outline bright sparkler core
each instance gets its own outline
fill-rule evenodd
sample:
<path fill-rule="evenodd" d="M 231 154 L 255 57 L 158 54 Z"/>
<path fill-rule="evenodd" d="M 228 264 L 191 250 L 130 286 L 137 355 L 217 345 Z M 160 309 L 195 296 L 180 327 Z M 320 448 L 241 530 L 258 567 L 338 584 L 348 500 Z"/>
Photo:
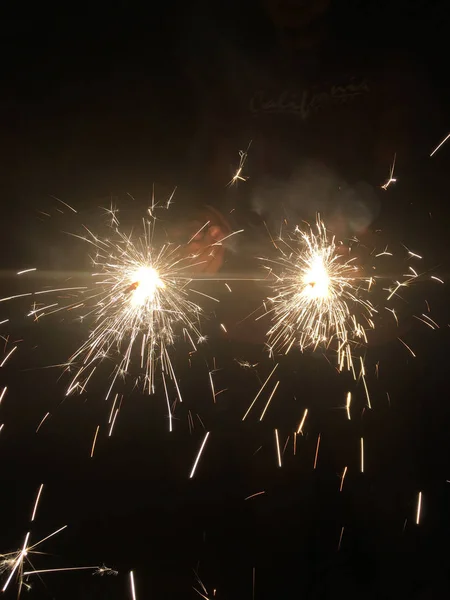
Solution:
<path fill-rule="evenodd" d="M 164 282 L 160 278 L 158 272 L 152 267 L 142 266 L 131 275 L 131 282 L 132 295 L 131 304 L 136 307 L 141 307 L 150 304 L 150 305 L 154 304 L 157 300 L 156 296 L 159 289 L 163 289 L 166 287 Z"/>
<path fill-rule="evenodd" d="M 315 350 L 322 343 L 327 347 L 334 341 L 337 351 L 340 370 L 346 363 L 348 368 L 352 368 L 351 344 L 367 340 L 361 316 L 369 324 L 371 315 L 376 311 L 372 305 L 363 295 L 369 290 L 364 287 L 364 279 L 360 277 L 353 259 L 345 259 L 341 254 L 333 237 L 329 239 L 325 224 L 318 217 L 315 230 L 301 231 L 298 227 L 291 237 L 283 241 L 287 250 L 280 249 L 282 257 L 275 261 L 270 261 L 278 267 L 268 266 L 277 279 L 274 288 L 276 295 L 268 299 L 273 305 L 267 312 L 271 314 L 273 323 L 268 332 L 268 344 L 270 351 L 281 351 L 287 354 L 295 344 L 302 350 L 311 347 Z"/>

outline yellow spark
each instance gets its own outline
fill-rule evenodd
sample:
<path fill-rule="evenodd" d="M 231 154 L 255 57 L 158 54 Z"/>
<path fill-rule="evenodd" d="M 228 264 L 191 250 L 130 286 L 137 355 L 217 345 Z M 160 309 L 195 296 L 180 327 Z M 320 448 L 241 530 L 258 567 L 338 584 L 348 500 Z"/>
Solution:
<path fill-rule="evenodd" d="M 130 571 L 129 575 L 130 577 L 130 584 L 131 594 L 132 600 L 136 600 L 135 584 L 134 580 L 134 576 L 133 571 Z"/>
<path fill-rule="evenodd" d="M 305 408 L 303 416 L 296 433 L 299 434 L 303 434 L 303 426 L 305 422 L 308 413 L 308 409 L 306 408 Z"/>
<path fill-rule="evenodd" d="M 96 442 L 100 426 L 98 425 L 95 432 L 93 442 L 92 444 L 90 457 L 92 458 L 94 454 Z"/>
<path fill-rule="evenodd" d="M 273 390 L 264 408 L 260 417 L 260 421 L 262 421 L 266 412 L 273 397 L 277 389 L 280 382 L 279 380 L 275 385 Z"/>
<path fill-rule="evenodd" d="M 350 390 L 347 394 L 346 404 L 346 408 L 348 420 L 351 420 L 350 410 L 350 406 L 352 397 Z"/>
<path fill-rule="evenodd" d="M 3 367 L 12 355 L 17 349 L 17 346 L 16 346 L 11 349 L 3 360 L 0 364 L 0 367 Z"/>
<path fill-rule="evenodd" d="M 278 363 L 277 363 L 265 381 L 261 387 L 259 391 L 250 405 L 248 409 L 244 415 L 242 419 L 242 421 L 244 421 L 254 405 L 256 401 L 260 395 L 267 384 L 269 380 L 278 366 Z"/>
<path fill-rule="evenodd" d="M 439 282 L 440 283 L 444 284 L 444 281 L 441 279 L 435 276 L 431 276 L 431 280 L 432 279 Z"/>
<path fill-rule="evenodd" d="M 416 357 L 416 355 L 413 351 L 402 339 L 398 337 L 397 339 L 406 347 L 414 358 Z"/>
<path fill-rule="evenodd" d="M 418 495 L 417 507 L 416 514 L 416 524 L 419 525 L 420 521 L 421 512 L 422 498 L 422 492 L 420 491 Z"/>
<path fill-rule="evenodd" d="M 251 495 L 245 498 L 244 500 L 247 500 L 255 497 L 261 495 L 265 494 L 265 491 L 260 491 L 262 492 L 258 492 Z"/>
<path fill-rule="evenodd" d="M 38 270 L 35 268 L 30 268 L 28 269 L 27 269 L 17 272 L 17 275 L 21 275 L 31 272 Z"/>
<path fill-rule="evenodd" d="M 437 146 L 431 153 L 430 156 L 431 158 L 440 148 L 450 137 L 450 132 Z"/>
<path fill-rule="evenodd" d="M 240 158 L 239 165 L 234 175 L 227 185 L 230 186 L 237 183 L 239 181 L 246 181 L 247 177 L 243 176 L 242 173 L 244 166 L 248 156 L 248 152 L 250 148 L 252 142 L 250 141 L 246 151 L 239 151 L 239 156 Z"/>
<path fill-rule="evenodd" d="M 314 463 L 313 469 L 315 470 L 317 465 L 318 455 L 320 444 L 321 436 L 319 432 L 318 436 L 316 448 L 315 454 Z"/>
<path fill-rule="evenodd" d="M 363 473 L 364 473 L 364 440 L 361 436 L 360 441 L 360 472 Z"/>
<path fill-rule="evenodd" d="M 340 492 L 342 492 L 344 481 L 347 471 L 347 466 L 345 466 L 345 467 L 342 474 L 341 479 L 340 488 Z"/>
<path fill-rule="evenodd" d="M 278 431 L 279 430 L 275 429 L 275 437 L 277 454 L 278 464 L 279 467 L 282 467 L 281 456 Z"/>
<path fill-rule="evenodd" d="M 206 432 L 205 436 L 197 456 L 195 460 L 194 464 L 189 477 L 192 479 L 194 475 L 199 461 L 208 438 L 210 434 L 210 432 Z"/>
<path fill-rule="evenodd" d="M 396 154 L 394 154 L 394 157 L 392 165 L 391 165 L 389 177 L 387 181 L 380 187 L 386 191 L 391 183 L 395 183 L 397 180 L 394 176 L 395 167 L 396 159 Z"/>
<path fill-rule="evenodd" d="M 31 522 L 33 522 L 35 518 L 39 502 L 44 485 L 43 483 L 42 483 L 38 491 L 34 506 L 31 519 Z"/>
<path fill-rule="evenodd" d="M 36 430 L 36 432 L 37 434 L 39 430 L 45 421 L 50 415 L 50 414 L 51 413 L 47 412 L 42 419 L 38 426 Z"/>
<path fill-rule="evenodd" d="M 5 386 L 0 394 L 0 405 L 7 391 L 7 386 Z"/>

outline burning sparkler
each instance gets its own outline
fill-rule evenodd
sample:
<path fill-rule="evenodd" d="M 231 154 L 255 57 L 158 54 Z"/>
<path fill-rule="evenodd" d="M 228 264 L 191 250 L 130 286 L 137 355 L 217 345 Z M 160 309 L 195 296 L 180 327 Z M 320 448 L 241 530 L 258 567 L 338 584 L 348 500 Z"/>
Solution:
<path fill-rule="evenodd" d="M 36 552 L 36 548 L 40 546 L 46 541 L 55 536 L 67 528 L 66 524 L 34 543 L 30 542 L 31 532 L 26 533 L 21 549 L 0 555 L 0 575 L 8 573 L 6 580 L 1 589 L 5 593 L 15 576 L 18 583 L 18 596 L 20 596 L 23 587 L 30 589 L 30 584 L 25 580 L 29 577 L 37 574 L 66 571 L 91 570 L 95 574 L 116 574 L 117 572 L 105 566 L 68 567 L 64 568 L 48 569 L 35 569 L 30 559 L 30 554 L 41 554 L 41 552 Z M 42 483 L 37 493 L 31 517 L 31 523 L 35 520 L 36 514 L 44 485 Z M 31 570 L 25 572 L 24 568 L 26 564 L 30 565 Z"/>
<path fill-rule="evenodd" d="M 295 344 L 303 351 L 307 348 L 315 349 L 320 345 L 329 346 L 336 341 L 339 366 L 341 371 L 345 364 L 353 369 L 351 346 L 368 340 L 362 320 L 369 321 L 376 310 L 365 295 L 372 281 L 361 276 L 359 270 L 355 263 L 355 258 L 345 259 L 341 256 L 334 237 L 330 239 L 323 221 L 318 217 L 315 230 L 302 231 L 297 227 L 292 238 L 284 241 L 287 250 L 282 249 L 280 244 L 281 257 L 267 266 L 276 279 L 275 290 L 277 294 L 269 299 L 271 306 L 265 314 L 271 314 L 273 323 L 268 332 L 268 343 L 271 354 L 275 351 L 282 351 L 287 354 Z M 272 264 L 282 268 L 280 273 L 276 272 Z"/>

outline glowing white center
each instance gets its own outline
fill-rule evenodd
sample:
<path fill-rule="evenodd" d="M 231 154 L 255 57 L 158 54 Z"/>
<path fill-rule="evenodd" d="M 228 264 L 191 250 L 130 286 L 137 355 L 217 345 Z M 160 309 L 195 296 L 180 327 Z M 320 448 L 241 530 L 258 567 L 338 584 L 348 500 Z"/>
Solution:
<path fill-rule="evenodd" d="M 132 285 L 136 286 L 132 292 L 131 301 L 134 306 L 141 306 L 148 302 L 152 302 L 155 298 L 156 290 L 165 288 L 165 284 L 160 278 L 158 273 L 154 268 L 148 267 L 141 267 L 131 275 Z"/>
<path fill-rule="evenodd" d="M 324 299 L 328 297 L 329 291 L 330 280 L 328 272 L 321 256 L 315 256 L 303 277 L 301 282 L 305 285 L 303 293 L 310 299 Z"/>

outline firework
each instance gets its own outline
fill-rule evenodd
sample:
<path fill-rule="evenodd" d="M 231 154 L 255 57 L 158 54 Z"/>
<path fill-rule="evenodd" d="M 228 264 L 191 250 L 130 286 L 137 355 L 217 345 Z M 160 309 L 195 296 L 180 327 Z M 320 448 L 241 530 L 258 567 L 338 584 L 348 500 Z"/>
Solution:
<path fill-rule="evenodd" d="M 7 574 L 6 579 L 0 591 L 5 592 L 15 577 L 18 585 L 18 595 L 19 597 L 23 587 L 30 589 L 30 585 L 25 579 L 37 574 L 66 571 L 91 570 L 95 574 L 116 574 L 117 572 L 103 565 L 99 566 L 70 567 L 51 569 L 35 569 L 29 557 L 33 554 L 43 554 L 35 550 L 46 541 L 55 536 L 67 528 L 66 524 L 36 542 L 31 543 L 31 532 L 26 533 L 22 546 L 18 550 L 0 555 L 0 575 Z M 36 496 L 30 521 L 34 522 L 37 511 L 44 485 L 41 484 Z M 29 565 L 31 570 L 24 570 L 25 565 Z"/>
<path fill-rule="evenodd" d="M 354 258 L 346 259 L 341 255 L 334 237 L 330 239 L 324 222 L 318 217 L 315 230 L 302 231 L 297 227 L 291 239 L 284 240 L 285 250 L 279 245 L 281 257 L 267 266 L 276 281 L 274 288 L 277 294 L 269 298 L 270 306 L 265 314 L 271 314 L 273 323 L 268 332 L 268 345 L 271 353 L 278 350 L 287 354 L 294 345 L 298 345 L 302 351 L 307 348 L 315 349 L 320 345 L 329 346 L 335 342 L 338 353 L 339 366 L 341 370 L 346 363 L 349 369 L 353 367 L 351 345 L 367 341 L 363 318 L 367 324 L 376 310 L 366 296 L 371 284 L 371 279 L 362 278 Z"/>
<path fill-rule="evenodd" d="M 1 303 L 20 297 L 31 297 L 32 306 L 27 316 L 36 320 L 63 311 L 77 314 L 79 321 L 89 323 L 91 330 L 87 338 L 63 366 L 71 375 L 65 395 L 82 394 L 102 362 L 110 362 L 112 370 L 105 398 L 112 403 L 108 424 L 111 436 L 124 396 L 116 390 L 120 383 L 131 378 L 144 392 L 155 394 L 157 379 L 164 391 L 167 405 L 170 432 L 172 427 L 171 393 L 182 402 L 171 353 L 178 340 L 184 339 L 190 351 L 197 351 L 197 345 L 206 339 L 201 332 L 202 307 L 191 299 L 192 292 L 207 296 L 189 287 L 192 281 L 188 271 L 203 261 L 188 251 L 189 242 L 183 246 L 156 240 L 157 208 L 168 209 L 170 199 L 166 205 L 159 207 L 154 202 L 142 224 L 141 235 L 126 234 L 121 228 L 115 208 L 107 209 L 110 220 L 107 237 L 100 237 L 84 226 L 84 235 L 75 235 L 96 251 L 92 257 L 93 268 L 91 285 L 45 289 L 0 299 Z M 0 366 L 4 365 L 16 348 L 13 348 L 1 362 Z M 51 301 L 41 302 L 44 296 L 55 296 Z M 91 452 L 93 454 L 98 432 L 97 427 Z M 36 270 L 27 268 L 19 274 Z M 39 424 L 38 429 L 46 418 L 48 413 Z M 221 239 L 212 245 L 220 245 Z M 71 301 L 67 302 L 67 293 Z"/>

